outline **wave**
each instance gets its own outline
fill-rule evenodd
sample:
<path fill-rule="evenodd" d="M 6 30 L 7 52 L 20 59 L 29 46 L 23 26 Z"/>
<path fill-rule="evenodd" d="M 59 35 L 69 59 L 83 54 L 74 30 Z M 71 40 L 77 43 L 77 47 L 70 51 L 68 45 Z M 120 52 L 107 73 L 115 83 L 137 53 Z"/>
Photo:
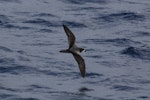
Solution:
<path fill-rule="evenodd" d="M 0 2 L 4 3 L 5 1 L 6 3 L 9 2 L 20 3 L 20 0 L 0 0 Z"/>
<path fill-rule="evenodd" d="M 6 52 L 12 52 L 14 51 L 6 47 L 2 46 L 0 46 L 0 50 L 2 50 Z"/>
<path fill-rule="evenodd" d="M 40 13 L 32 15 L 32 17 L 58 17 L 54 15 L 49 13 Z"/>
<path fill-rule="evenodd" d="M 115 85 L 114 84 L 113 89 L 115 89 L 119 91 L 129 91 L 138 90 L 138 88 L 130 86 L 122 85 Z"/>
<path fill-rule="evenodd" d="M 108 1 L 106 0 L 64 0 L 64 2 L 67 2 L 73 4 L 77 4 L 81 5 L 87 3 L 106 3 Z"/>
<path fill-rule="evenodd" d="M 0 15 L 0 26 L 1 26 L 9 22 L 11 20 L 5 15 Z"/>
<path fill-rule="evenodd" d="M 87 73 L 86 76 L 87 77 L 93 78 L 103 76 L 103 74 L 94 73 L 90 72 L 92 73 Z"/>
<path fill-rule="evenodd" d="M 36 19 L 24 21 L 23 23 L 35 24 L 39 25 L 50 26 L 55 26 L 56 28 L 56 24 L 53 23 L 47 20 L 40 18 L 36 18 Z"/>
<path fill-rule="evenodd" d="M 143 32 L 145 31 L 137 31 L 139 32 L 135 32 L 135 36 L 141 36 L 139 37 L 143 36 L 141 37 L 146 36 L 150 36 L 150 32 L 145 32 L 147 31 Z"/>
<path fill-rule="evenodd" d="M 0 66 L 0 73 L 6 73 L 13 74 L 18 75 L 16 74 L 24 73 L 29 71 L 31 70 L 26 67 L 28 66 L 20 66 L 12 65 L 10 66 Z"/>
<path fill-rule="evenodd" d="M 2 28 L 15 29 L 31 29 L 31 27 L 21 26 L 20 26 L 15 23 L 13 23 L 11 19 L 5 15 L 0 15 L 0 27 Z"/>
<path fill-rule="evenodd" d="M 121 55 L 122 54 L 128 55 L 132 57 L 146 60 L 150 60 L 150 50 L 148 49 L 139 48 L 133 47 L 127 47 L 129 48 L 125 48 L 125 49 L 121 51 Z"/>
<path fill-rule="evenodd" d="M 126 38 L 117 38 L 113 39 L 86 39 L 83 41 L 84 43 L 93 44 L 112 44 L 116 46 L 122 46 L 120 47 L 124 46 L 128 46 L 138 44 L 142 44 L 140 42 L 131 40 Z"/>
<path fill-rule="evenodd" d="M 62 23 L 68 26 L 74 27 L 83 28 L 87 27 L 87 26 L 81 23 L 68 21 L 62 21 Z"/>
<path fill-rule="evenodd" d="M 144 21 L 145 20 L 145 16 L 141 14 L 133 12 L 130 12 L 122 11 L 120 12 L 114 13 L 102 15 L 98 15 L 100 16 L 98 17 L 93 18 L 96 19 L 98 21 L 111 22 L 126 21 Z"/>

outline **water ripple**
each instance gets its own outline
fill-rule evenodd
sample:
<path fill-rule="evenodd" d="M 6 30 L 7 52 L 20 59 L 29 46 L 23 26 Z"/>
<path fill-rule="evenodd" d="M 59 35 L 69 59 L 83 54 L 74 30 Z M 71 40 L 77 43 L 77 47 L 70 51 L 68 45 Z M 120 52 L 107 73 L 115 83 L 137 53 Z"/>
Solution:
<path fill-rule="evenodd" d="M 0 50 L 2 50 L 8 52 L 12 52 L 14 51 L 6 47 L 2 46 L 0 46 Z"/>
<path fill-rule="evenodd" d="M 5 2 L 9 2 L 20 3 L 20 0 L 0 0 L 0 2 L 4 3 Z"/>
<path fill-rule="evenodd" d="M 85 0 L 87 1 L 83 0 L 67 0 L 67 2 L 73 4 L 77 4 L 81 5 L 87 3 L 106 3 L 108 1 L 106 0 Z M 63 1 L 66 2 L 66 0 Z"/>
<path fill-rule="evenodd" d="M 23 29 L 25 30 L 29 29 L 33 29 L 31 27 L 21 26 L 15 25 L 8 23 L 3 25 L 4 28 L 13 29 L 21 29 L 19 30 Z"/>
<path fill-rule="evenodd" d="M 103 76 L 103 74 L 93 73 L 88 73 L 87 72 L 86 77 L 94 78 Z"/>
<path fill-rule="evenodd" d="M 3 65 L 14 64 L 15 63 L 15 59 L 12 58 L 2 57 L 0 58 L 0 63 L 1 65 L 0 66 L 3 66 Z M 1 68 L 1 67 L 0 68 Z"/>
<path fill-rule="evenodd" d="M 137 36 L 141 36 L 139 37 L 143 36 L 141 37 L 146 36 L 150 36 L 150 32 L 147 32 L 139 31 L 135 33 L 136 35 Z"/>
<path fill-rule="evenodd" d="M 100 55 L 89 55 L 85 57 L 96 58 L 98 59 L 103 57 Z"/>
<path fill-rule="evenodd" d="M 128 91 L 137 90 L 139 89 L 134 87 L 122 85 L 114 85 L 113 88 L 114 89 L 121 91 Z"/>
<path fill-rule="evenodd" d="M 68 21 L 62 21 L 62 23 L 68 26 L 81 28 L 87 27 L 87 26 L 81 23 Z"/>
<path fill-rule="evenodd" d="M 20 91 L 18 89 L 14 89 L 6 87 L 0 86 L 0 89 L 10 91 L 15 92 Z"/>
<path fill-rule="evenodd" d="M 9 17 L 5 15 L 0 15 L 0 27 L 4 28 L 13 29 L 31 29 L 31 27 L 21 26 L 20 26 L 15 23 L 11 23 L 13 22 L 9 19 L 11 18 L 7 18 Z"/>
<path fill-rule="evenodd" d="M 139 96 L 138 98 L 142 99 L 142 100 L 150 98 L 147 96 Z"/>
<path fill-rule="evenodd" d="M 7 94 L 2 94 L 1 92 L 0 97 L 2 100 L 3 100 L 7 98 L 13 97 L 15 95 Z"/>
<path fill-rule="evenodd" d="M 135 45 L 136 44 L 142 44 L 139 42 L 128 39 L 124 38 L 116 38 L 114 39 L 86 39 L 83 41 L 84 43 L 93 44 L 110 44 L 110 43 L 117 46 L 130 46 L 131 44 Z"/>
<path fill-rule="evenodd" d="M 85 92 L 80 92 L 80 91 L 76 93 L 69 92 L 63 91 L 53 91 L 49 93 L 52 94 L 53 94 L 55 99 L 53 100 L 112 100 L 114 99 L 109 99 L 105 98 L 97 97 L 90 96 L 84 93 Z"/>
<path fill-rule="evenodd" d="M 0 25 L 2 26 L 10 21 L 10 19 L 5 15 L 0 15 Z"/>
<path fill-rule="evenodd" d="M 27 98 L 11 98 L 11 100 L 39 100 L 41 99 L 33 98 L 29 98 L 31 97 Z"/>
<path fill-rule="evenodd" d="M 93 18 L 97 20 L 102 20 L 106 22 L 117 22 L 122 20 L 125 21 L 141 21 L 145 20 L 145 19 L 144 15 L 139 14 L 134 12 L 126 12 L 122 11 L 124 12 L 112 13 L 113 14 L 100 15 L 99 17 Z"/>
<path fill-rule="evenodd" d="M 45 29 L 40 29 L 40 33 L 41 32 L 49 33 L 53 31 L 51 29 L 47 29 L 43 28 Z"/>
<path fill-rule="evenodd" d="M 86 87 L 82 87 L 78 90 L 81 92 L 85 92 L 94 91 L 94 89 L 90 89 Z"/>
<path fill-rule="evenodd" d="M 80 8 L 73 8 L 68 10 L 71 11 L 83 11 L 81 10 L 85 11 L 83 10 L 88 11 L 97 11 L 105 9 L 102 7 L 80 7 L 82 8 L 78 7 Z M 86 15 L 84 14 L 78 14 L 81 15 Z"/>
<path fill-rule="evenodd" d="M 41 13 L 32 15 L 34 17 L 57 17 L 55 15 L 48 13 Z"/>
<path fill-rule="evenodd" d="M 29 73 L 37 73 L 37 69 L 35 68 L 30 67 L 30 69 L 28 66 L 18 65 L 13 65 L 9 66 L 0 66 L 0 73 L 8 73 L 18 75 L 16 74 Z"/>
<path fill-rule="evenodd" d="M 150 60 L 150 50 L 148 49 L 139 48 L 133 47 L 129 47 L 121 51 L 121 55 L 122 54 L 128 55 L 132 57 L 146 60 Z"/>
<path fill-rule="evenodd" d="M 48 89 L 52 89 L 48 87 L 45 87 L 37 85 L 30 85 L 30 88 L 35 89 L 42 89 L 40 88 Z M 29 88 L 29 90 L 30 90 L 30 89 Z"/>
<path fill-rule="evenodd" d="M 50 26 L 55 26 L 56 28 L 57 25 L 47 20 L 40 18 L 36 18 L 36 19 L 24 21 L 23 23 L 35 24 L 39 25 Z"/>

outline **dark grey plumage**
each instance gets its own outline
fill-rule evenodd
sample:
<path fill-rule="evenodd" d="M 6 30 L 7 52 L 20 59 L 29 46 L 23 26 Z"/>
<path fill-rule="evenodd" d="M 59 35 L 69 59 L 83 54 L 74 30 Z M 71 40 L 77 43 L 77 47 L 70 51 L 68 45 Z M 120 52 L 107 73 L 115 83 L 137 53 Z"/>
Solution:
<path fill-rule="evenodd" d="M 69 28 L 65 25 L 63 25 L 64 31 L 65 31 L 68 38 L 69 48 L 66 50 L 62 50 L 59 52 L 66 53 L 72 53 L 73 56 L 77 62 L 80 70 L 80 72 L 83 78 L 84 76 L 85 78 L 86 71 L 85 62 L 81 55 L 80 56 L 80 52 L 81 52 L 85 49 L 77 47 L 75 43 L 76 39 L 74 35 Z"/>

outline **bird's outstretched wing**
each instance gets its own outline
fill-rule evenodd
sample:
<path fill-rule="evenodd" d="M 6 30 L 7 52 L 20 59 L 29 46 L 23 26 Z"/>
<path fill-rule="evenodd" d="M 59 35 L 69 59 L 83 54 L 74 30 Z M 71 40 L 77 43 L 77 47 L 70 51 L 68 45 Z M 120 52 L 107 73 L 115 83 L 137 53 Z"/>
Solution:
<path fill-rule="evenodd" d="M 86 70 L 85 63 L 83 57 L 82 59 L 82 55 L 81 57 L 80 55 L 76 53 L 72 53 L 74 57 L 78 64 L 80 71 L 80 72 L 83 78 L 84 76 L 85 78 Z"/>
<path fill-rule="evenodd" d="M 71 48 L 75 43 L 75 36 L 74 35 L 69 28 L 65 25 L 63 25 L 63 27 L 65 31 L 68 38 L 69 48 Z"/>

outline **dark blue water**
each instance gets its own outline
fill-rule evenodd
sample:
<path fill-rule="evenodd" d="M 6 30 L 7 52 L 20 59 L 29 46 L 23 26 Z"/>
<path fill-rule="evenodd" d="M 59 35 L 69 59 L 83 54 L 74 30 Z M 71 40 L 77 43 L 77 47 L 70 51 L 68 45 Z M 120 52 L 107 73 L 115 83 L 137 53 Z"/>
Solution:
<path fill-rule="evenodd" d="M 0 0 L 0 100 L 150 100 L 150 26 L 150 0 Z M 86 63 L 87 73 L 85 78 L 82 78 L 79 72 L 78 66 L 71 54 L 63 54 L 58 51 L 68 47 L 67 38 L 63 29 L 62 24 L 67 25 L 74 33 L 77 38 L 77 44 L 87 50 L 81 54 L 84 58 Z"/>

